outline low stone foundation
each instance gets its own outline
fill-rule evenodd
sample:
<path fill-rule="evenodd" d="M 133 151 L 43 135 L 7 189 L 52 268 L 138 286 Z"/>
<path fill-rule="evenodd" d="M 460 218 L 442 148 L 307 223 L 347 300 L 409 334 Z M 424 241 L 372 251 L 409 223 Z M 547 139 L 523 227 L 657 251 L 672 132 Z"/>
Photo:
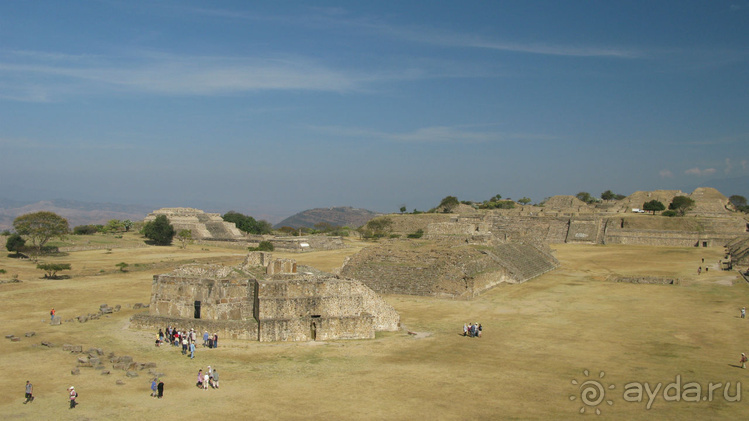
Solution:
<path fill-rule="evenodd" d="M 682 282 L 678 279 L 671 278 L 651 277 L 653 276 L 630 277 L 624 277 L 615 276 L 608 278 L 611 281 L 621 283 L 619 282 L 638 284 L 649 284 L 672 285 L 678 285 Z"/>
<path fill-rule="evenodd" d="M 150 315 L 146 313 L 135 314 L 131 319 L 131 327 L 144 330 L 149 330 L 153 332 L 154 336 L 158 333 L 159 329 L 165 331 L 168 326 L 172 326 L 181 329 L 189 329 L 194 328 L 198 333 L 197 337 L 202 338 L 202 333 L 206 331 L 211 334 L 218 333 L 220 343 L 221 338 L 241 339 L 248 340 L 257 340 L 258 323 L 253 319 L 249 320 L 228 320 L 224 321 L 199 319 L 191 319 Z"/>

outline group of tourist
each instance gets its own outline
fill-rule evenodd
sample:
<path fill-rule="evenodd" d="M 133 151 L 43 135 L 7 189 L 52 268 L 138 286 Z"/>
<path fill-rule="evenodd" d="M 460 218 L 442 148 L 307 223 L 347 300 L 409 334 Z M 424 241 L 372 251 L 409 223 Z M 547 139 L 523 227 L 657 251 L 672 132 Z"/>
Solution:
<path fill-rule="evenodd" d="M 193 327 L 189 330 L 179 330 L 171 326 L 167 326 L 166 331 L 159 329 L 156 340 L 156 346 L 167 343 L 173 346 L 182 346 L 182 355 L 188 355 L 192 359 L 194 358 L 197 339 L 197 334 Z M 218 343 L 218 333 L 211 335 L 206 331 L 203 335 L 203 347 L 216 348 Z"/>
<path fill-rule="evenodd" d="M 469 323 L 465 323 L 463 329 L 463 336 L 474 337 L 481 337 L 482 331 L 482 325 L 477 322 L 473 324 Z"/>
<path fill-rule="evenodd" d="M 196 386 L 205 390 L 210 386 L 215 389 L 219 389 L 219 375 L 217 369 L 213 369 L 209 365 L 206 372 L 200 369 L 197 376 L 197 381 Z"/>

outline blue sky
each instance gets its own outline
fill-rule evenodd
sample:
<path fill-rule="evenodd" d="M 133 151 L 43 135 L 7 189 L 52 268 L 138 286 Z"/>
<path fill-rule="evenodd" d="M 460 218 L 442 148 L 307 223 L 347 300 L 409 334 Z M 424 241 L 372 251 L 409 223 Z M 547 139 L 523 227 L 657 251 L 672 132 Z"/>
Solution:
<path fill-rule="evenodd" d="M 612 190 L 618 193 L 708 185 L 711 180 L 749 176 L 749 1 L 480 1 L 255 2 L 239 1 L 41 1 L 0 1 L 0 197 L 27 201 L 57 198 L 161 206 L 190 206 L 215 211 L 241 210 L 254 215 L 282 217 L 313 207 L 351 206 L 392 213 L 402 206 L 428 210 L 449 194 L 464 200 L 483 200 L 498 194 L 516 199 L 526 196 L 537 202 L 550 195 Z M 749 187 L 723 194 L 749 194 Z"/>

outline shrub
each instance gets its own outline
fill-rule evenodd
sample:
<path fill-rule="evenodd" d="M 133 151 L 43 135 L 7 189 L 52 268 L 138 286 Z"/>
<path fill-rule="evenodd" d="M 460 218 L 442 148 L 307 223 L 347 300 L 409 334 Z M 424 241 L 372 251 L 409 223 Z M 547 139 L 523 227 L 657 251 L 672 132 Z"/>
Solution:
<path fill-rule="evenodd" d="M 661 213 L 662 216 L 670 217 L 674 217 L 677 216 L 677 212 L 673 210 L 667 210 Z"/>
<path fill-rule="evenodd" d="M 419 229 L 413 233 L 407 235 L 407 238 L 420 238 L 423 236 L 424 232 L 422 229 Z"/>
<path fill-rule="evenodd" d="M 96 225 L 81 225 L 73 228 L 73 234 L 76 235 L 91 235 L 96 233 L 100 231 Z"/>
<path fill-rule="evenodd" d="M 261 241 L 257 247 L 248 247 L 249 252 L 250 251 L 274 251 L 274 247 L 271 241 Z"/>

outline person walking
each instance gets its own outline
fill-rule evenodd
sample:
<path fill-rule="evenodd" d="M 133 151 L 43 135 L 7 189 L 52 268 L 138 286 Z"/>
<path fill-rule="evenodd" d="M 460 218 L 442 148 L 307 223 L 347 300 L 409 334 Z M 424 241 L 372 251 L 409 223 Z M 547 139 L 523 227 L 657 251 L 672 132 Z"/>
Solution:
<path fill-rule="evenodd" d="M 152 382 L 151 383 L 151 396 L 155 398 L 156 396 L 157 398 L 157 378 L 153 378 Z"/>
<path fill-rule="evenodd" d="M 50 312 L 50 319 L 51 317 L 50 323 L 52 323 L 54 322 L 54 318 L 56 313 L 54 308 L 52 308 Z"/>
<path fill-rule="evenodd" d="M 73 409 L 75 408 L 77 404 L 76 400 L 78 396 L 78 395 L 73 386 L 72 386 L 67 390 L 69 391 L 69 395 L 70 405 L 69 409 Z"/>
<path fill-rule="evenodd" d="M 164 385 L 163 381 L 159 380 L 159 382 L 157 386 L 158 395 L 158 399 L 160 399 L 163 397 Z"/>
<path fill-rule="evenodd" d="M 741 316 L 740 316 L 742 319 L 746 317 L 746 308 L 744 307 L 742 307 L 741 312 Z"/>
<path fill-rule="evenodd" d="M 26 401 L 22 402 L 25 404 L 33 401 L 34 400 L 33 393 L 33 385 L 27 380 L 25 388 L 25 395 Z"/>
<path fill-rule="evenodd" d="M 219 388 L 219 375 L 217 369 L 215 369 L 213 370 L 212 379 L 213 384 L 212 382 L 214 388 L 217 389 Z"/>
<path fill-rule="evenodd" d="M 190 342 L 189 346 L 190 354 L 190 358 L 193 359 L 194 359 L 195 349 L 195 344 L 194 342 Z"/>
<path fill-rule="evenodd" d="M 741 368 L 744 369 L 746 368 L 747 357 L 744 352 L 743 354 L 742 352 L 740 361 L 741 363 Z"/>

